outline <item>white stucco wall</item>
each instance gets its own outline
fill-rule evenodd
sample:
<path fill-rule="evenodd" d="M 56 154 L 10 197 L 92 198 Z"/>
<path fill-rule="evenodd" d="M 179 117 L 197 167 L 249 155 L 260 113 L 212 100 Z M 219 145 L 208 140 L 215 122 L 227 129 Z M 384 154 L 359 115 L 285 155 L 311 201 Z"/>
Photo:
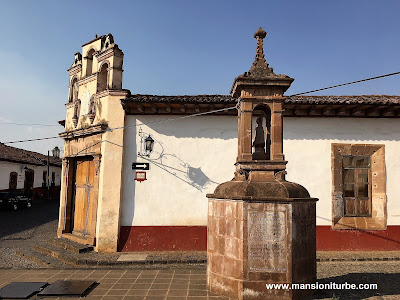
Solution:
<path fill-rule="evenodd" d="M 160 225 L 206 225 L 208 201 L 205 194 L 213 192 L 218 184 L 232 179 L 235 169 L 234 164 L 237 153 L 237 117 L 224 117 L 202 116 L 160 123 L 142 127 L 143 132 L 151 135 L 155 141 L 154 152 L 151 156 L 150 170 L 146 172 L 148 180 L 141 183 L 134 181 L 135 172 L 132 168 L 132 162 L 148 162 L 136 156 L 140 146 L 140 139 L 138 135 L 139 127 L 125 128 L 124 145 L 123 178 L 123 196 L 121 222 L 121 226 Z M 172 116 L 126 116 L 126 126 L 163 120 Z"/>
<path fill-rule="evenodd" d="M 205 195 L 213 191 L 216 185 L 232 178 L 237 154 L 237 118 L 232 116 L 202 116 L 150 125 L 142 127 L 143 132 L 151 135 L 156 140 L 154 153 L 149 157 L 152 161 L 147 176 L 148 180 L 141 183 L 134 181 L 135 171 L 131 169 L 132 162 L 148 162 L 136 156 L 140 146 L 140 140 L 138 135 L 139 127 L 126 128 L 124 139 L 123 182 L 123 197 L 121 215 L 121 226 L 166 225 L 207 225 L 207 199 Z M 384 144 L 387 176 L 387 195 L 388 225 L 400 225 L 400 186 L 398 182 L 400 178 L 400 136 L 400 119 L 310 118 L 284 118 L 284 153 L 287 161 L 287 180 L 301 184 L 307 188 L 311 196 L 319 198 L 317 206 L 317 225 L 331 225 L 331 198 L 332 186 L 331 163 L 331 143 Z M 126 125 L 131 126 L 142 123 L 156 122 L 172 117 L 166 116 L 127 116 Z"/>
<path fill-rule="evenodd" d="M 25 172 L 24 167 L 34 170 L 34 188 L 42 187 L 43 175 L 43 171 L 47 171 L 47 166 L 41 166 L 26 164 L 16 163 L 4 161 L 0 161 L 0 190 L 8 189 L 9 185 L 10 173 L 14 172 L 18 173 L 17 189 L 24 189 Z M 61 179 L 61 167 L 50 166 L 50 184 L 51 182 L 51 175 L 54 171 L 56 176 L 55 179 L 55 185 L 60 187 Z"/>
<path fill-rule="evenodd" d="M 331 202 L 332 185 L 331 162 L 331 143 L 363 144 L 385 144 L 386 183 L 387 201 L 387 225 L 400 225 L 400 187 L 398 183 L 400 179 L 400 119 L 353 118 L 284 118 L 284 149 L 285 157 L 288 162 L 286 179 L 301 184 L 307 188 L 311 196 L 319 198 L 317 205 L 317 225 L 331 225 Z"/>

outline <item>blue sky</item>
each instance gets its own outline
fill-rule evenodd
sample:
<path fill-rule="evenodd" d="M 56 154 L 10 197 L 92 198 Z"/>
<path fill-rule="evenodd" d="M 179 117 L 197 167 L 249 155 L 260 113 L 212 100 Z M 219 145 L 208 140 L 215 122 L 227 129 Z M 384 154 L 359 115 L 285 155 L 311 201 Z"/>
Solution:
<path fill-rule="evenodd" d="M 264 42 L 266 58 L 276 73 L 285 74 L 296 79 L 286 94 L 292 94 L 365 78 L 400 71 L 400 1 L 394 0 L 377 1 L 359 0 L 313 1 L 187 1 L 27 1 L 17 0 L 13 1 L 0 1 L 1 7 L 0 12 L 2 72 L 0 72 L 0 122 L 53 124 L 65 118 L 65 107 L 68 91 L 68 75 L 66 71 L 72 63 L 74 53 L 81 50 L 81 45 L 94 38 L 95 34 L 113 33 L 116 42 L 125 53 L 123 87 L 134 93 L 174 95 L 183 94 L 228 94 L 234 78 L 250 68 L 254 58 L 256 42 L 253 35 L 260 25 L 268 34 Z M 377 94 L 400 95 L 400 75 L 315 93 L 319 95 L 332 95 Z M 21 126 L 0 124 L 0 142 L 57 135 L 62 130 L 62 126 Z M 61 139 L 37 142 L 14 144 L 14 146 L 45 153 L 49 149 L 63 144 Z"/>

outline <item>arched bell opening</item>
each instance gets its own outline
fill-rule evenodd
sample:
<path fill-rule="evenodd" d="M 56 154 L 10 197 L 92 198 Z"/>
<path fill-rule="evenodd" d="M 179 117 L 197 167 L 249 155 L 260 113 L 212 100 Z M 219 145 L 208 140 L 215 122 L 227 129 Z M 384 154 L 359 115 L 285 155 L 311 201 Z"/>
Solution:
<path fill-rule="evenodd" d="M 77 82 L 78 80 L 75 76 L 71 81 L 70 85 L 70 89 L 68 102 L 72 102 L 76 100 L 78 96 L 78 84 Z"/>
<path fill-rule="evenodd" d="M 252 160 L 271 160 L 271 112 L 270 108 L 266 105 L 258 105 L 253 109 L 252 116 Z"/>
<path fill-rule="evenodd" d="M 95 51 L 93 48 L 89 50 L 86 57 L 86 76 L 89 76 L 93 74 L 93 57 L 95 53 Z"/>
<path fill-rule="evenodd" d="M 104 90 L 108 89 L 108 71 L 109 65 L 106 63 L 104 63 L 100 68 L 98 75 L 98 92 L 104 91 Z"/>

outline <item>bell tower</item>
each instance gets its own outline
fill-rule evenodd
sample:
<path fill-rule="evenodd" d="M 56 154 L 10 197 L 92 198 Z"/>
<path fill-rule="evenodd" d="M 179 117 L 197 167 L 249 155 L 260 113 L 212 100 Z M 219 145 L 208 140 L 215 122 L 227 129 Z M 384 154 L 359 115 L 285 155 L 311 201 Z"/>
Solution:
<path fill-rule="evenodd" d="M 98 105 L 101 98 L 113 91 L 122 91 L 123 61 L 124 53 L 114 41 L 113 34 L 109 34 L 98 37 L 82 45 L 82 54 L 79 52 L 75 53 L 74 61 L 71 67 L 68 71 L 69 75 L 69 96 L 67 106 L 66 129 L 72 130 L 93 125 L 96 119 L 100 120 L 100 114 L 98 110 Z"/>

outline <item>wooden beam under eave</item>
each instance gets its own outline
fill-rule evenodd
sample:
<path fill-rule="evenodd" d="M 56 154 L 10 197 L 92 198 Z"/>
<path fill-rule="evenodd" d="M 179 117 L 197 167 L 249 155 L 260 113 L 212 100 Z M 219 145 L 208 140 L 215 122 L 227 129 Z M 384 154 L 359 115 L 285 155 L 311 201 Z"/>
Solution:
<path fill-rule="evenodd" d="M 294 116 L 294 109 L 292 108 L 286 108 L 285 110 L 284 108 L 283 116 Z"/>
<path fill-rule="evenodd" d="M 165 108 L 166 112 L 171 113 L 171 106 L 167 104 L 166 104 L 164 108 Z"/>
<path fill-rule="evenodd" d="M 365 112 L 367 116 L 372 117 L 379 117 L 380 115 L 380 111 L 383 109 L 380 107 L 373 107 L 371 108 L 366 110 Z"/>
<path fill-rule="evenodd" d="M 137 110 L 141 113 L 145 112 L 144 111 L 144 109 L 142 105 L 141 104 L 137 104 L 136 107 Z"/>
<path fill-rule="evenodd" d="M 200 108 L 198 104 L 195 104 L 194 108 L 196 113 L 200 113 Z"/>
<path fill-rule="evenodd" d="M 397 112 L 397 110 L 393 107 L 389 107 L 381 111 L 381 115 L 387 117 L 392 117 L 396 116 Z"/>
<path fill-rule="evenodd" d="M 231 114 L 231 110 L 230 110 L 226 109 L 229 108 L 229 106 L 224 106 L 224 110 L 225 109 L 227 110 L 222 111 L 226 114 Z"/>
<path fill-rule="evenodd" d="M 349 109 L 345 107 L 343 107 L 343 106 L 339 108 L 336 112 L 337 115 L 340 116 L 350 116 L 350 114 L 351 114 Z"/>
<path fill-rule="evenodd" d="M 329 116 L 334 116 L 335 114 L 335 110 L 331 107 L 333 106 L 326 106 L 322 111 L 322 115 Z"/>
<path fill-rule="evenodd" d="M 351 116 L 359 117 L 363 117 L 366 116 L 366 109 L 359 105 L 359 106 L 354 107 L 351 111 L 351 113 L 350 111 Z"/>
<path fill-rule="evenodd" d="M 157 113 L 158 110 L 155 104 L 151 104 L 151 108 L 150 106 L 151 112 L 156 113 Z"/>
<path fill-rule="evenodd" d="M 316 105 L 314 105 L 310 108 L 309 113 L 309 115 L 312 116 L 320 116 L 322 113 L 321 109 L 317 109 Z"/>
<path fill-rule="evenodd" d="M 296 108 L 294 111 L 294 115 L 297 116 L 306 116 L 307 114 L 307 109 L 303 108 Z"/>
<path fill-rule="evenodd" d="M 181 104 L 179 108 L 180 112 L 185 113 L 186 112 L 186 108 L 185 108 L 184 104 Z"/>

